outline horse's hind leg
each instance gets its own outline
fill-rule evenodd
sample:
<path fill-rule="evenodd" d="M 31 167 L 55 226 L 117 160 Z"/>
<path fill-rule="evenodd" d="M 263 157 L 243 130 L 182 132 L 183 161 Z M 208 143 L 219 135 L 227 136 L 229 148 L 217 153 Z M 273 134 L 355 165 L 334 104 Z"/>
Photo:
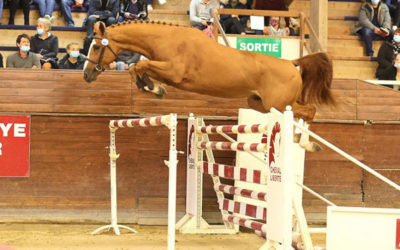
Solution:
<path fill-rule="evenodd" d="M 314 117 L 316 112 L 316 108 L 312 105 L 302 105 L 295 102 L 292 106 L 294 115 L 296 118 L 303 119 L 306 121 L 310 122 L 312 121 Z M 322 149 L 320 145 L 318 143 L 309 141 L 309 135 L 308 133 L 303 131 L 301 134 L 295 134 L 294 138 L 295 142 L 298 142 L 300 146 L 309 152 L 314 152 L 319 151 Z M 305 121 L 304 124 L 301 122 L 299 123 L 308 129 L 309 125 Z"/>
<path fill-rule="evenodd" d="M 173 70 L 172 63 L 170 62 L 155 61 L 147 60 L 140 61 L 133 67 L 137 75 L 141 76 L 142 79 L 145 84 L 144 89 L 155 94 L 158 97 L 162 97 L 166 92 L 165 88 L 160 85 L 161 84 L 153 83 L 150 78 L 151 77 L 159 80 L 166 79 L 170 82 L 178 82 L 183 78 L 178 72 Z"/>

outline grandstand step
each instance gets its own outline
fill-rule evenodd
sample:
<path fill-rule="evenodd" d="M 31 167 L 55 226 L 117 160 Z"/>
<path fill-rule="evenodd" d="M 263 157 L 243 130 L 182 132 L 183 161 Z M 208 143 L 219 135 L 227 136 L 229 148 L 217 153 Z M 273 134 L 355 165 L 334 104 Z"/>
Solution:
<path fill-rule="evenodd" d="M 361 4 L 360 2 L 347 2 L 329 1 L 328 4 L 328 17 L 331 18 L 342 18 L 346 16 L 358 16 L 358 14 Z M 310 10 L 310 1 L 296 0 L 294 1 L 293 1 L 289 7 L 290 12 L 291 11 L 297 11 L 306 13 L 307 16 L 309 16 Z"/>
<path fill-rule="evenodd" d="M 328 51 L 331 55 L 340 56 L 351 56 L 355 57 L 366 56 L 365 44 L 354 45 L 356 46 L 343 45 L 337 44 L 339 45 L 330 45 L 329 43 L 328 47 Z M 373 44 L 374 56 L 376 57 L 378 53 L 381 43 L 375 43 Z"/>
<path fill-rule="evenodd" d="M 84 12 L 72 12 L 72 16 L 75 23 L 75 27 L 82 27 L 83 22 L 86 17 L 87 14 Z M 53 16 L 57 17 L 52 21 L 52 25 L 55 26 L 66 26 L 64 19 L 65 18 L 61 15 L 60 11 L 53 11 Z M 31 9 L 29 18 L 30 22 L 30 25 L 35 26 L 36 26 L 37 22 L 37 20 L 40 16 L 39 15 L 39 11 L 37 10 L 32 10 Z M 16 25 L 23 25 L 24 23 L 24 17 L 23 13 L 21 9 L 18 9 L 14 20 Z M 8 24 L 9 15 L 9 11 L 10 10 L 6 9 L 3 12 L 2 18 L 1 20 L 2 24 Z"/>
<path fill-rule="evenodd" d="M 335 60 L 334 58 L 333 63 L 333 68 L 334 68 L 333 72 L 334 78 L 355 79 L 376 79 L 375 74 L 377 66 L 377 62 L 371 61 L 349 60 Z"/>

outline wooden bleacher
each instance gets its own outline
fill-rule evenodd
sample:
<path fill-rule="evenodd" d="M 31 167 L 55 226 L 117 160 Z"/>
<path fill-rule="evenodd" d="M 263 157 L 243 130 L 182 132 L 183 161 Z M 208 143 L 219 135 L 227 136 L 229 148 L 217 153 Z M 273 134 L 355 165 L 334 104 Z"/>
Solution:
<path fill-rule="evenodd" d="M 363 42 L 360 41 L 357 36 L 350 35 L 351 28 L 356 22 L 361 2 L 354 0 L 349 1 L 329 1 L 328 6 L 328 19 L 328 52 L 332 55 L 334 64 L 334 77 L 348 79 L 375 79 L 375 70 L 378 64 L 370 58 L 365 56 L 365 50 Z M 187 12 L 190 0 L 182 1 L 169 1 L 166 5 L 159 6 L 155 3 L 155 9 L 149 13 L 150 19 L 189 25 L 189 17 Z M 69 42 L 77 42 L 81 45 L 86 32 L 80 29 L 86 16 L 85 12 L 73 12 L 76 28 L 75 30 L 67 31 L 54 28 L 53 33 L 59 37 L 60 48 L 64 48 Z M 0 42 L 0 52 L 4 55 L 4 58 L 13 51 L 2 50 L 1 46 L 15 46 L 15 39 L 18 34 L 24 32 L 30 35 L 36 34 L 34 28 L 27 29 L 23 27 L 18 29 L 4 28 L 0 27 L 0 32 L 6 34 Z M 310 0 L 294 0 L 290 5 L 289 10 L 296 11 L 304 11 L 308 16 L 309 12 Z M 53 26 L 65 27 L 64 19 L 60 15 L 60 11 L 56 10 L 53 14 L 56 17 Z M 34 26 L 39 15 L 37 10 L 31 10 L 30 17 L 30 24 Z M 21 25 L 23 24 L 23 15 L 21 10 L 18 10 L 15 23 Z M 2 23 L 7 25 L 9 13 L 6 8 L 3 13 Z M 374 45 L 375 57 L 382 42 L 375 40 Z M 60 58 L 64 53 L 59 53 Z"/>

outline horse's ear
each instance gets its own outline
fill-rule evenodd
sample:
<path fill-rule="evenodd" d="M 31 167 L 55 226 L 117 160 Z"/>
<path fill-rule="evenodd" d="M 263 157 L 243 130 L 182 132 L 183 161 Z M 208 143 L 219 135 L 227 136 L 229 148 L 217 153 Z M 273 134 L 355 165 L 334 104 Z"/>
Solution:
<path fill-rule="evenodd" d="M 96 22 L 94 26 L 94 33 L 98 34 L 101 37 L 103 37 L 105 33 L 106 26 L 105 26 L 104 22 L 103 22 L 99 21 L 101 22 Z"/>

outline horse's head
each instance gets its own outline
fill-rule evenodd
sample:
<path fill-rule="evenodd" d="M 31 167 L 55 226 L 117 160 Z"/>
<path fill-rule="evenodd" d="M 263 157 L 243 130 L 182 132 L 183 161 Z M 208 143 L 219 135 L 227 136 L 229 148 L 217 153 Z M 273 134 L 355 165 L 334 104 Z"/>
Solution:
<path fill-rule="evenodd" d="M 91 44 L 84 68 L 84 79 L 89 83 L 96 80 L 97 76 L 102 73 L 109 64 L 114 61 L 117 55 L 115 52 L 115 45 L 113 45 L 113 41 L 107 37 L 106 27 L 103 22 L 98 22 L 94 24 L 94 37 Z"/>

